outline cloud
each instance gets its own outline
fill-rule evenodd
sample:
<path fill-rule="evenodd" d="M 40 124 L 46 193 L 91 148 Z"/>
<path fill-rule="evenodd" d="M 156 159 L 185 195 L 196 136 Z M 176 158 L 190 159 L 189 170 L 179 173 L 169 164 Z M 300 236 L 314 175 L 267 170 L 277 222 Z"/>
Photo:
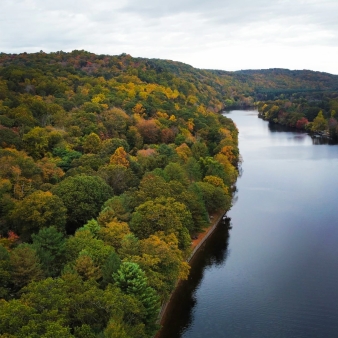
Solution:
<path fill-rule="evenodd" d="M 45 51 L 84 49 L 97 53 L 118 54 L 125 52 L 134 56 L 155 57 L 178 60 L 203 68 L 219 68 L 231 70 L 249 68 L 266 68 L 274 62 L 274 67 L 295 68 L 303 62 L 305 68 L 323 70 L 338 73 L 338 65 L 336 65 L 338 40 L 338 21 L 335 16 L 338 11 L 338 1 L 334 0 L 255 0 L 174 0 L 167 2 L 156 0 L 141 1 L 137 0 L 98 0 L 94 1 L 82 0 L 61 0 L 57 1 L 43 0 L 3 0 L 0 16 L 0 52 L 33 52 L 41 49 Z M 323 62 L 319 49 L 326 53 L 326 61 Z M 289 53 L 293 53 L 293 62 Z M 240 66 L 238 60 L 242 62 Z"/>

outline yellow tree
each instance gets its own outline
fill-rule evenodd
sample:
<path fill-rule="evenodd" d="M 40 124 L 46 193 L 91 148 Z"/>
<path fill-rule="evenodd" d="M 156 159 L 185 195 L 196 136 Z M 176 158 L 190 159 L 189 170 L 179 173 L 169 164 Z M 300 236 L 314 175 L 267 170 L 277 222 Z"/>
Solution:
<path fill-rule="evenodd" d="M 225 185 L 223 180 L 219 177 L 210 175 L 204 177 L 203 181 L 212 185 L 216 187 L 218 187 L 222 188 L 225 193 L 228 194 L 228 189 Z"/>
<path fill-rule="evenodd" d="M 125 222 L 120 222 L 115 219 L 104 226 L 100 228 L 99 233 L 98 235 L 99 239 L 103 240 L 106 244 L 113 246 L 115 249 L 119 249 L 121 247 L 121 243 L 124 236 L 130 233 L 129 225 Z"/>
<path fill-rule="evenodd" d="M 192 155 L 192 153 L 189 147 L 186 143 L 183 143 L 175 149 L 175 150 L 178 155 L 183 161 L 185 164 L 188 161 L 189 157 L 193 156 Z"/>
<path fill-rule="evenodd" d="M 119 147 L 119 149 L 118 147 L 112 156 L 111 156 L 110 160 L 110 164 L 117 165 L 121 165 L 127 168 L 128 168 L 130 164 L 128 160 L 127 159 L 127 154 L 123 147 Z"/>
<path fill-rule="evenodd" d="M 227 145 L 225 146 L 223 146 L 220 152 L 222 154 L 226 156 L 232 164 L 235 163 L 236 159 L 236 156 L 233 151 L 234 150 L 233 146 Z"/>

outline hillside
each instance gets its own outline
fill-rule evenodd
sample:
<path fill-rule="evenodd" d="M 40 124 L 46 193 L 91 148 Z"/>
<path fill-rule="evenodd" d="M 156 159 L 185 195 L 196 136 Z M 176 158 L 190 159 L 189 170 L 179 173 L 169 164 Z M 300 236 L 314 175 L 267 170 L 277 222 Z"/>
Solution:
<path fill-rule="evenodd" d="M 168 298 L 178 280 L 188 278 L 189 266 L 186 262 L 191 250 L 191 239 L 210 225 L 210 215 L 227 211 L 231 206 L 233 188 L 238 175 L 238 130 L 232 121 L 218 113 L 226 108 L 251 106 L 259 99 L 284 97 L 279 109 L 285 106 L 296 108 L 296 98 L 304 103 L 303 93 L 312 97 L 319 91 L 334 91 L 338 76 L 306 71 L 269 70 L 231 72 L 197 69 L 185 64 L 166 60 L 135 58 L 125 54 L 117 56 L 97 55 L 82 50 L 69 53 L 0 54 L 0 335 L 8 337 L 137 337 L 141 338 L 152 337 L 158 328 L 156 321 L 160 307 Z M 268 113 L 274 103 L 258 106 Z M 333 99 L 325 94 L 330 104 Z M 278 107 L 272 111 L 278 115 Z"/>
<path fill-rule="evenodd" d="M 185 262 L 191 251 L 191 238 L 210 225 L 209 215 L 225 212 L 231 207 L 232 187 L 237 177 L 236 165 L 238 160 L 237 130 L 231 120 L 215 112 L 223 108 L 221 95 L 212 87 L 201 80 L 200 72 L 183 65 L 175 66 L 175 72 L 160 68 L 159 63 L 133 58 L 127 55 L 113 57 L 96 55 L 81 51 L 68 53 L 0 55 L 0 325 L 0 335 L 11 337 L 152 337 L 158 328 L 156 321 L 161 304 L 167 300 L 179 279 L 187 279 L 190 266 Z"/>

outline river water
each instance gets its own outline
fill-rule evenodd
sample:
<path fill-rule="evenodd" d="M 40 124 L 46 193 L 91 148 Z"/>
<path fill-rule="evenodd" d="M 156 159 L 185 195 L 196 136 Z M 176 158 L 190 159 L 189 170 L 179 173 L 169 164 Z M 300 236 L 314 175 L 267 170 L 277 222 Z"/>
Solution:
<path fill-rule="evenodd" d="M 228 231 L 226 226 L 220 226 L 193 260 L 189 281 L 182 282 L 174 295 L 163 324 L 160 338 L 237 338 L 245 337 L 270 338 L 287 338 L 338 337 L 338 145 L 321 144 L 304 133 L 283 131 L 258 118 L 256 111 L 232 111 L 225 115 L 233 119 L 239 130 L 239 146 L 243 161 L 242 168 L 243 172 L 237 183 L 238 193 L 230 213 L 232 229 Z"/>

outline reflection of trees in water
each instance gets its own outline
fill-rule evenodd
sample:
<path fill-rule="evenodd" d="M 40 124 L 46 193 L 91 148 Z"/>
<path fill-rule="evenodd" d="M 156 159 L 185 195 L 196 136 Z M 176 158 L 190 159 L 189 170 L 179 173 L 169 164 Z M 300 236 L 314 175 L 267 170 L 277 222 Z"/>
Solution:
<path fill-rule="evenodd" d="M 335 141 L 326 137 L 316 136 L 311 136 L 312 141 L 313 145 L 322 145 L 326 144 L 331 145 L 337 145 L 337 141 Z"/>
<path fill-rule="evenodd" d="M 332 145 L 337 145 L 338 142 L 327 137 L 318 135 L 312 135 L 314 134 L 309 135 L 306 131 L 298 130 L 298 129 L 285 126 L 269 122 L 268 125 L 269 131 L 273 133 L 278 132 L 294 132 L 298 134 L 292 138 L 301 142 L 305 140 L 306 136 L 308 135 L 311 137 L 313 145 L 323 145 L 327 144 Z"/>
<path fill-rule="evenodd" d="M 195 292 L 203 278 L 205 269 L 211 266 L 218 266 L 223 265 L 227 257 L 229 234 L 228 228 L 230 224 L 230 221 L 226 221 L 225 225 L 221 223 L 196 254 L 191 262 L 191 270 L 188 280 L 181 282 L 176 290 L 168 307 L 163 325 L 163 328 L 157 338 L 180 338 L 186 329 L 192 324 L 193 310 L 196 304 Z"/>
<path fill-rule="evenodd" d="M 295 136 L 300 138 L 302 137 L 301 133 L 302 134 L 306 137 L 307 133 L 306 131 L 291 127 L 278 124 L 271 122 L 269 122 L 268 125 L 269 131 L 273 133 L 276 132 L 293 132 L 298 134 L 298 136 Z"/>

